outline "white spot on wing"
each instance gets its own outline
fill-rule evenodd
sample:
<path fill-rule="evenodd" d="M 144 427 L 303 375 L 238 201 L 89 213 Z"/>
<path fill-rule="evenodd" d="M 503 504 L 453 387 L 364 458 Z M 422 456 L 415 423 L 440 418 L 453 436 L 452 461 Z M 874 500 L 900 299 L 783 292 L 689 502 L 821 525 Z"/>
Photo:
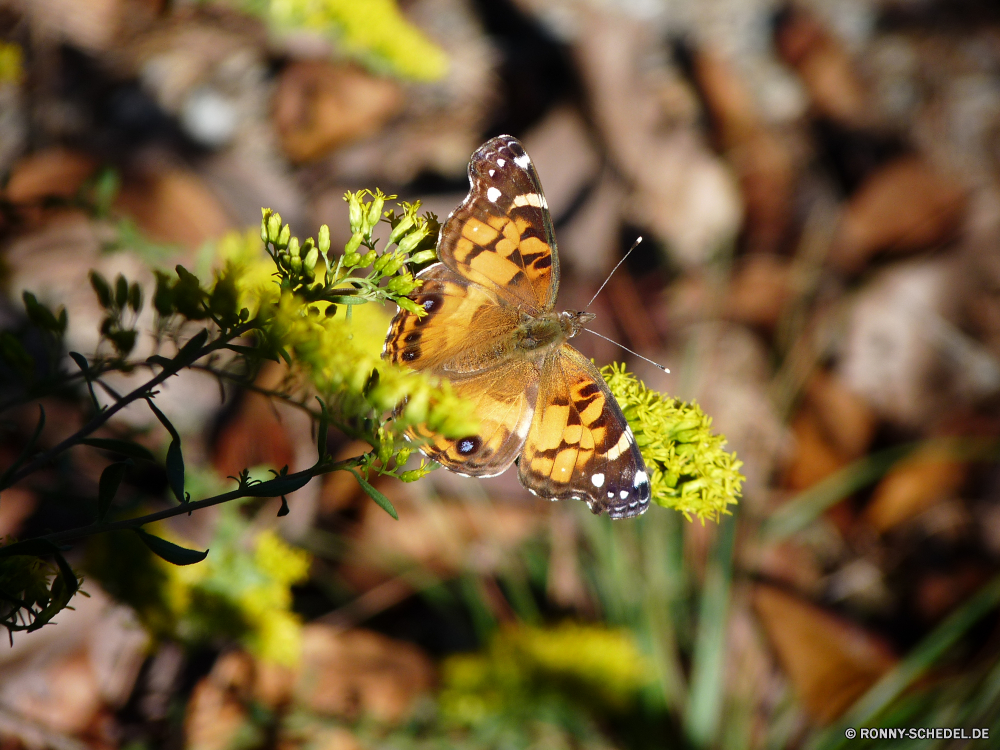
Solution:
<path fill-rule="evenodd" d="M 620 491 L 619 495 L 622 500 L 626 499 L 630 493 L 626 490 L 621 490 L 623 491 Z"/>
<path fill-rule="evenodd" d="M 623 432 L 617 443 L 608 451 L 607 458 L 612 461 L 617 459 L 629 446 L 631 442 L 629 433 L 627 432 Z"/>
<path fill-rule="evenodd" d="M 493 177 L 495 173 L 495 169 L 489 169 L 488 173 L 490 177 Z"/>
<path fill-rule="evenodd" d="M 526 153 L 518 157 L 515 157 L 514 161 L 521 169 L 526 169 L 531 160 Z"/>
<path fill-rule="evenodd" d="M 501 195 L 501 191 L 495 187 L 490 186 L 487 191 L 487 197 L 491 202 L 495 202 Z"/>
<path fill-rule="evenodd" d="M 609 491 L 608 494 L 608 498 L 613 498 L 614 496 L 614 495 L 613 491 Z"/>
<path fill-rule="evenodd" d="M 504 167 L 506 162 L 503 158 L 498 158 L 497 161 L 498 166 L 503 167 Z"/>
<path fill-rule="evenodd" d="M 595 487 L 599 488 L 603 486 L 605 479 L 604 473 L 597 473 L 591 476 L 591 481 Z"/>
<path fill-rule="evenodd" d="M 638 471 L 634 477 L 633 486 L 637 487 L 648 482 L 648 477 L 645 471 Z"/>
<path fill-rule="evenodd" d="M 513 202 L 514 206 L 523 206 L 528 205 L 536 207 L 543 207 L 544 201 L 543 197 L 536 193 L 529 193 L 516 196 Z"/>

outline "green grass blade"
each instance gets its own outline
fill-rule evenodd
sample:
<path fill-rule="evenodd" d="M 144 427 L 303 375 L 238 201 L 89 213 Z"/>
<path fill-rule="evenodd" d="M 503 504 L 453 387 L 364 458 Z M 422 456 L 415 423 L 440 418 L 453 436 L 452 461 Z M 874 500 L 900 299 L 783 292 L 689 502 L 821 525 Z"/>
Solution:
<path fill-rule="evenodd" d="M 731 586 L 736 520 L 734 516 L 728 516 L 721 523 L 712 558 L 708 568 L 699 612 L 698 629 L 693 657 L 689 699 L 685 716 L 685 730 L 688 738 L 695 747 L 708 747 L 715 741 L 720 725 L 724 694 L 726 642 L 729 603 Z"/>

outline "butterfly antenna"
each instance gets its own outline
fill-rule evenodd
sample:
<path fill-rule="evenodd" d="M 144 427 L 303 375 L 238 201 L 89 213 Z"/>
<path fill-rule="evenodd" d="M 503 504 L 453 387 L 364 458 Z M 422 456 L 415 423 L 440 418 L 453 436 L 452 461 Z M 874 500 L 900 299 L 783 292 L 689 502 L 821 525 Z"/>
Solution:
<path fill-rule="evenodd" d="M 585 309 L 586 311 L 591 306 L 596 298 L 607 284 L 612 276 L 627 259 L 631 253 L 642 241 L 642 237 L 640 235 L 634 242 L 630 248 L 616 265 L 597 291 L 588 304 Z"/>
<path fill-rule="evenodd" d="M 664 366 L 624 346 L 618 342 L 593 330 L 584 328 L 583 330 L 618 346 L 625 351 L 655 366 L 666 373 L 670 373 L 670 370 Z"/>

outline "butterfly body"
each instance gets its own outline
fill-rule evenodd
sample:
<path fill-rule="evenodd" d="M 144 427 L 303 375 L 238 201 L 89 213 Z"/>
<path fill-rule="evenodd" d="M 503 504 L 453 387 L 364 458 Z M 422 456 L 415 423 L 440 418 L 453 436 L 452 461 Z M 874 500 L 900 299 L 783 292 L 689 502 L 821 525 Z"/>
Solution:
<path fill-rule="evenodd" d="M 558 255 L 548 209 L 536 172 L 521 144 L 511 136 L 498 136 L 477 149 L 469 164 L 470 194 L 443 225 L 438 244 L 439 262 L 417 274 L 424 284 L 410 296 L 426 312 L 422 317 L 400 309 L 390 325 L 383 352 L 384 359 L 448 378 L 460 396 L 473 403 L 481 423 L 480 433 L 453 440 L 417 427 L 407 434 L 422 441 L 422 452 L 457 473 L 473 476 L 496 476 L 517 461 L 520 482 L 534 494 L 551 499 L 581 499 L 596 513 L 607 511 L 612 518 L 634 517 L 648 508 L 650 489 L 644 462 L 626 420 L 595 366 L 568 343 L 595 316 L 590 312 L 554 311 L 559 279 Z"/>

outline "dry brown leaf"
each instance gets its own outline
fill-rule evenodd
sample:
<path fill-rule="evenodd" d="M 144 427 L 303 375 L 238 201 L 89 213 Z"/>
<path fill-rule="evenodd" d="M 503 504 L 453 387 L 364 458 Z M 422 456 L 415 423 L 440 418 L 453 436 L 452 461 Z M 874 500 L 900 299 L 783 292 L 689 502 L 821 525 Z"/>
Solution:
<path fill-rule="evenodd" d="M 725 299 L 724 313 L 727 318 L 739 322 L 771 328 L 777 324 L 782 312 L 792 295 L 791 276 L 792 269 L 789 261 L 775 255 L 757 253 L 744 257 L 732 277 Z"/>
<path fill-rule="evenodd" d="M 354 66 L 316 61 L 301 61 L 290 64 L 282 73 L 274 103 L 274 120 L 284 151 L 292 161 L 302 162 L 320 158 L 341 144 L 371 134 L 401 110 L 403 101 L 402 90 L 394 81 L 372 75 Z"/>
<path fill-rule="evenodd" d="M 791 425 L 795 440 L 794 456 L 785 473 L 785 486 L 794 491 L 803 491 L 847 465 L 847 461 L 826 436 L 823 423 L 813 409 L 804 408 L 799 410 Z"/>
<path fill-rule="evenodd" d="M 74 196 L 87 178 L 93 174 L 97 167 L 96 161 L 86 154 L 60 147 L 55 147 L 36 152 L 20 160 L 13 166 L 6 188 L 2 193 L 3 197 L 15 203 L 33 203 L 48 197 L 70 198 Z"/>
<path fill-rule="evenodd" d="M 851 197 L 844 211 L 830 254 L 831 262 L 848 271 L 855 272 L 861 269 L 878 252 L 907 253 L 941 244 L 954 237 L 964 218 L 966 198 L 963 188 L 957 181 L 941 173 L 920 156 L 908 156 L 890 162 L 871 175 Z"/>
<path fill-rule="evenodd" d="M 806 401 L 813 410 L 828 441 L 845 458 L 853 460 L 861 457 L 867 450 L 874 436 L 878 420 L 871 406 L 861 397 L 846 387 L 839 378 L 824 371 L 816 371 L 810 378 L 805 388 Z"/>
<path fill-rule="evenodd" d="M 869 632 L 775 587 L 761 585 L 756 587 L 754 594 L 755 609 L 784 669 L 806 709 L 813 718 L 822 723 L 833 721 L 895 664 L 896 659 L 887 645 Z"/>
<path fill-rule="evenodd" d="M 431 689 L 434 681 L 433 663 L 416 647 L 366 630 L 339 631 L 329 626 L 314 624 L 304 627 L 301 669 L 294 690 L 294 702 L 319 714 L 352 719 L 370 717 L 379 721 L 394 722 L 404 719 L 409 713 L 416 698 Z"/>
<path fill-rule="evenodd" d="M 818 114 L 845 123 L 861 124 L 867 119 L 865 90 L 854 70 L 853 63 L 842 42 L 824 28 L 817 18 L 801 7 L 791 6 L 779 16 L 775 31 L 775 46 L 783 60 L 796 70 L 809 93 L 813 107 Z"/>
<path fill-rule="evenodd" d="M 82 734 L 94 723 L 103 708 L 103 702 L 88 652 L 84 649 L 78 649 L 49 665 L 34 676 L 34 680 L 21 680 L 21 688 L 16 695 L 5 696 L 12 701 L 6 705 L 22 717 L 57 732 L 72 735 Z"/>
<path fill-rule="evenodd" d="M 188 702 L 184 725 L 186 750 L 228 750 L 240 731 L 249 721 L 245 701 L 252 687 L 255 664 L 253 658 L 243 652 L 234 651 L 221 656 L 213 668 L 211 673 L 196 685 Z"/>
<path fill-rule="evenodd" d="M 694 52 L 692 70 L 706 107 L 711 115 L 714 134 L 719 148 L 732 164 L 739 180 L 746 211 L 743 233 L 747 249 L 752 252 L 772 253 L 779 250 L 791 215 L 794 180 L 795 176 L 791 155 L 786 145 L 762 120 L 746 87 L 729 64 L 710 50 L 699 49 Z"/>
<path fill-rule="evenodd" d="M 938 449 L 928 447 L 895 467 L 880 481 L 869 504 L 865 509 L 864 517 L 873 528 L 883 533 L 918 515 L 939 501 L 948 498 L 958 490 L 966 477 L 966 465 Z"/>
<path fill-rule="evenodd" d="M 117 209 L 133 217 L 143 230 L 158 241 L 180 245 L 193 250 L 199 248 L 207 241 L 216 239 L 232 228 L 233 224 L 214 194 L 196 173 L 178 168 L 166 168 L 126 179 L 115 204 Z"/>

